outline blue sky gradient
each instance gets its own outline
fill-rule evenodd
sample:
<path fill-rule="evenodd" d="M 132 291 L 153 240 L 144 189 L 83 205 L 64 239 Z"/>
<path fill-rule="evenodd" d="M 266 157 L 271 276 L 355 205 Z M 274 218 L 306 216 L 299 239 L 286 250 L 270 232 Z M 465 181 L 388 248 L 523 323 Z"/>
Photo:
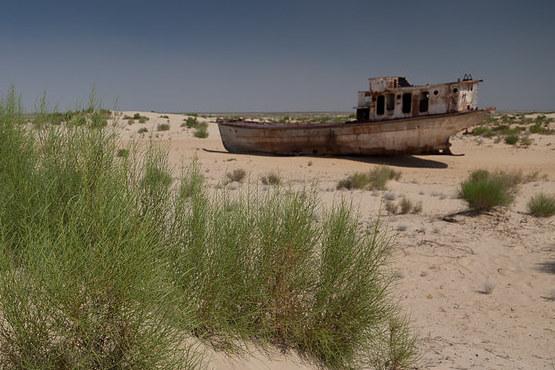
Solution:
<path fill-rule="evenodd" d="M 480 104 L 504 110 L 555 110 L 555 1 L 540 0 L 440 1 L 299 0 L 265 1 L 204 1 L 200 2 L 123 0 L 107 1 L 20 1 L 3 4 L 0 14 L 0 91 L 4 92 L 12 83 L 22 93 L 26 107 L 30 110 L 45 89 L 50 102 L 66 110 L 85 100 L 93 84 L 106 106 L 111 108 L 117 98 L 119 109 L 171 111 L 349 111 L 356 104 L 356 91 L 366 89 L 368 76 L 401 75 L 416 83 L 452 81 L 468 72 L 485 81 L 480 90 Z"/>

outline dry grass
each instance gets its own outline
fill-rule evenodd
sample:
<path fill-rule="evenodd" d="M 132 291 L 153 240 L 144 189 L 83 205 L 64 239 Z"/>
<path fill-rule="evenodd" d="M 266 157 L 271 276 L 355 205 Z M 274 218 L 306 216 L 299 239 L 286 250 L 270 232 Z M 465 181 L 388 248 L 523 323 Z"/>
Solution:
<path fill-rule="evenodd" d="M 401 176 L 401 173 L 386 166 L 381 166 L 373 169 L 366 173 L 356 173 L 351 175 L 346 178 L 339 181 L 336 188 L 341 189 L 354 190 L 352 189 L 371 190 L 385 190 L 387 182 L 390 180 L 399 180 Z"/>
<path fill-rule="evenodd" d="M 530 214 L 536 217 L 549 217 L 555 215 L 555 195 L 548 195 L 543 193 L 539 193 L 530 199 L 527 206 Z"/>
<path fill-rule="evenodd" d="M 482 286 L 479 292 L 485 295 L 491 295 L 493 292 L 495 288 L 495 284 L 489 280 L 486 280 Z"/>
<path fill-rule="evenodd" d="M 227 184 L 228 183 L 235 182 L 239 182 L 239 183 L 243 182 L 246 177 L 246 171 L 243 169 L 234 169 L 233 171 L 229 172 L 226 173 L 225 178 L 226 178 L 224 182 Z"/>
<path fill-rule="evenodd" d="M 170 129 L 170 125 L 166 123 L 162 123 L 157 125 L 157 131 L 169 131 Z"/>
<path fill-rule="evenodd" d="M 261 182 L 265 185 L 271 185 L 276 186 L 281 184 L 281 177 L 276 173 L 273 172 L 261 177 Z"/>
<path fill-rule="evenodd" d="M 397 204 L 392 200 L 387 200 L 386 198 L 385 207 L 386 211 L 390 214 L 409 214 L 407 213 L 416 214 L 421 213 L 422 209 L 422 202 L 414 203 L 409 199 L 407 197 L 403 196 Z"/>

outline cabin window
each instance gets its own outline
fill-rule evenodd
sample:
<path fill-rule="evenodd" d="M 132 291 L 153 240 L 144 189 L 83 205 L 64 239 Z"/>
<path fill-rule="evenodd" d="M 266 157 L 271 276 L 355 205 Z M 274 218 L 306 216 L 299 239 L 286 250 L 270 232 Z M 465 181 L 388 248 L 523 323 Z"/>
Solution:
<path fill-rule="evenodd" d="M 386 97 L 386 107 L 387 111 L 394 111 L 395 107 L 395 95 L 393 94 L 387 94 Z"/>
<path fill-rule="evenodd" d="M 429 104 L 429 92 L 425 91 L 423 92 L 421 92 L 420 96 L 419 105 L 419 109 L 420 113 L 424 113 L 428 112 Z"/>
<path fill-rule="evenodd" d="M 361 109 L 357 109 L 356 114 L 358 123 L 359 122 L 365 122 L 369 121 L 369 109 L 367 108 L 359 108 Z"/>
<path fill-rule="evenodd" d="M 410 93 L 404 93 L 402 96 L 402 112 L 406 114 L 411 112 L 412 107 L 411 102 L 412 104 L 412 94 Z"/>
<path fill-rule="evenodd" d="M 383 115 L 385 111 L 385 99 L 384 95 L 380 95 L 377 97 L 376 114 L 379 115 Z"/>

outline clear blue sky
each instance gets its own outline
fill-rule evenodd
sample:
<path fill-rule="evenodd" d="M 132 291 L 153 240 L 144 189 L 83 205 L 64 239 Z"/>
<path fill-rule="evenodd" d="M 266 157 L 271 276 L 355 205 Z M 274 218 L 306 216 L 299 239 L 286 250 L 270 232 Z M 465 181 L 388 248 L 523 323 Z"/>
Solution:
<path fill-rule="evenodd" d="M 50 102 L 70 109 L 77 101 L 85 101 L 92 85 L 109 108 L 117 97 L 119 108 L 167 111 L 271 111 L 350 110 L 356 102 L 356 91 L 366 89 L 369 76 L 404 75 L 413 83 L 452 81 L 467 72 L 485 80 L 480 91 L 480 105 L 492 105 L 504 110 L 555 110 L 555 0 L 483 0 L 451 1 L 447 0 L 397 1 L 346 0 L 214 1 L 72 0 L 3 1 L 0 13 L 0 92 L 13 83 L 23 95 L 25 104 L 30 110 L 45 89 Z"/>

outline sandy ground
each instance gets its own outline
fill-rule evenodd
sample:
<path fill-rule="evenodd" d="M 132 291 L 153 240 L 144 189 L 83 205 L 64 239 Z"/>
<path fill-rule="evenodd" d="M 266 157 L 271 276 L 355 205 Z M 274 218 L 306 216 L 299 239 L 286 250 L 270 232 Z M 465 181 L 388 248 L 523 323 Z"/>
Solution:
<path fill-rule="evenodd" d="M 132 139 L 141 142 L 152 140 L 169 150 L 171 164 L 177 172 L 193 158 L 198 158 L 210 186 L 221 186 L 226 172 L 238 168 L 245 169 L 249 175 L 249 183 L 228 185 L 232 190 L 252 186 L 265 187 L 259 182 L 260 177 L 270 172 L 277 172 L 288 186 L 301 186 L 315 183 L 320 197 L 326 205 L 345 197 L 359 209 L 362 224 L 371 222 L 382 209 L 384 197 L 398 200 L 402 195 L 414 202 L 422 202 L 422 214 L 385 216 L 383 220 L 396 238 L 393 265 L 397 278 L 395 292 L 400 304 L 409 316 L 419 339 L 420 360 L 418 369 L 555 369 L 555 218 L 537 219 L 526 214 L 526 202 L 537 192 L 555 193 L 555 136 L 530 135 L 534 142 L 529 148 L 521 148 L 461 134 L 452 139 L 454 153 L 464 153 L 464 156 L 412 156 L 388 158 L 279 157 L 229 154 L 222 146 L 217 127 L 213 120 L 199 118 L 209 123 L 209 137 L 205 139 L 194 138 L 192 130 L 180 126 L 185 116 L 173 114 L 163 119 L 159 113 L 141 113 L 151 118 L 146 124 L 121 122 L 117 125 L 125 143 Z M 441 219 L 445 215 L 465 209 L 465 203 L 456 197 L 458 185 L 472 170 L 481 168 L 495 170 L 520 170 L 526 173 L 538 171 L 545 177 L 522 185 L 512 207 L 473 217 L 457 216 L 450 223 Z M 221 354 L 210 352 L 210 367 L 216 369 L 304 369 L 311 368 L 292 355 L 273 354 L 269 357 L 257 352 L 253 358 L 230 359 Z M 366 171 L 380 164 L 389 165 L 402 173 L 400 180 L 389 182 L 387 191 L 338 191 L 334 188 L 339 180 L 356 171 Z M 170 123 L 169 131 L 157 131 L 159 123 Z M 144 126 L 150 131 L 142 135 L 136 132 Z"/>

